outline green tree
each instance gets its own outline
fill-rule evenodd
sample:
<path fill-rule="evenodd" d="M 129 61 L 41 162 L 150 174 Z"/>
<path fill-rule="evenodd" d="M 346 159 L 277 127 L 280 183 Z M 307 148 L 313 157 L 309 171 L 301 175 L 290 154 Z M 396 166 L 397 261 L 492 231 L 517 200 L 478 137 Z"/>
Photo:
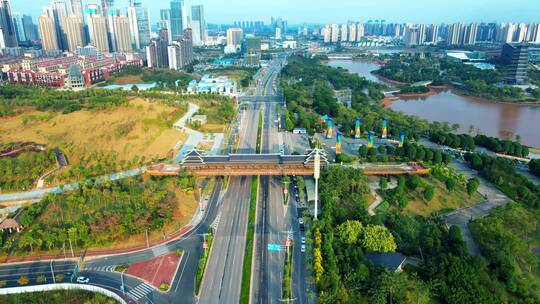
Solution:
<path fill-rule="evenodd" d="M 379 181 L 379 185 L 380 189 L 384 191 L 385 190 L 388 188 L 388 181 L 385 177 L 381 177 Z"/>
<path fill-rule="evenodd" d="M 396 250 L 397 246 L 393 236 L 387 228 L 383 226 L 379 225 L 369 225 L 365 227 L 364 226 L 361 241 L 361 243 L 365 250 L 369 252 L 392 252 Z"/>
<path fill-rule="evenodd" d="M 455 188 L 457 184 L 456 180 L 453 178 L 447 178 L 445 182 L 446 187 L 449 191 L 453 191 Z"/>
<path fill-rule="evenodd" d="M 420 184 L 421 181 L 418 175 L 410 175 L 407 180 L 407 185 L 410 190 L 416 190 L 416 189 Z"/>
<path fill-rule="evenodd" d="M 359 155 L 360 157 L 365 159 L 367 157 L 368 153 L 368 147 L 365 145 L 361 145 L 359 148 Z"/>
<path fill-rule="evenodd" d="M 431 186 L 429 185 L 425 187 L 423 195 L 424 199 L 428 202 L 429 202 L 433 199 L 434 195 L 434 188 Z"/>
<path fill-rule="evenodd" d="M 470 179 L 467 182 L 467 192 L 469 196 L 471 196 L 478 190 L 480 183 L 478 179 L 478 178 L 475 177 Z"/>
<path fill-rule="evenodd" d="M 348 220 L 341 224 L 336 228 L 336 236 L 343 242 L 347 244 L 353 244 L 357 242 L 359 236 L 362 232 L 363 226 L 361 222 L 352 220 Z"/>

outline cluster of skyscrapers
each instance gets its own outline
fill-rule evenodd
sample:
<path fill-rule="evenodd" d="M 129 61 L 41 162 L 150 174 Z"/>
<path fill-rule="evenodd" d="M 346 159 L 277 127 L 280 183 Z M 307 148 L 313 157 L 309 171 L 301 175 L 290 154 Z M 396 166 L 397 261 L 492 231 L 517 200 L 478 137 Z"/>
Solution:
<path fill-rule="evenodd" d="M 335 24 L 325 25 L 320 31 L 320 37 L 326 43 L 349 42 L 360 42 L 367 36 L 380 36 L 393 37 L 397 39 L 402 39 L 404 44 L 409 45 L 425 45 L 436 44 L 459 45 L 474 45 L 478 43 L 519 43 L 523 42 L 540 43 L 540 24 L 536 23 L 529 24 L 503 23 L 473 23 L 465 24 L 461 23 L 447 24 L 436 24 L 386 23 L 383 21 L 375 20 L 375 22 L 362 23 L 350 22 L 346 24 Z M 303 31 L 305 36 L 307 33 L 307 27 L 304 27 Z M 313 33 L 319 35 L 318 30 Z"/>
<path fill-rule="evenodd" d="M 31 45 L 26 41 L 33 41 L 36 45 L 40 40 L 43 51 L 65 51 L 74 52 L 89 45 L 95 47 L 99 52 L 106 53 L 126 52 L 136 50 L 143 50 L 152 43 L 152 37 L 148 9 L 142 6 L 141 0 L 129 0 L 128 8 L 120 8 L 115 5 L 114 0 L 93 0 L 97 3 L 89 3 L 83 6 L 82 0 L 52 0 L 49 5 L 42 8 L 42 13 L 37 19 L 37 27 L 32 21 L 32 17 L 11 12 L 10 0 L 0 0 L 0 49 Z M 184 0 L 171 0 L 169 9 L 161 10 L 161 19 L 158 23 L 158 30 L 164 29 L 168 32 L 167 43 L 174 44 L 181 44 L 187 40 L 192 41 L 197 45 L 203 45 L 207 35 L 204 17 L 204 9 L 202 5 L 193 6 L 191 21 L 186 15 L 186 10 Z M 191 30 L 188 40 L 183 36 L 189 27 Z"/>

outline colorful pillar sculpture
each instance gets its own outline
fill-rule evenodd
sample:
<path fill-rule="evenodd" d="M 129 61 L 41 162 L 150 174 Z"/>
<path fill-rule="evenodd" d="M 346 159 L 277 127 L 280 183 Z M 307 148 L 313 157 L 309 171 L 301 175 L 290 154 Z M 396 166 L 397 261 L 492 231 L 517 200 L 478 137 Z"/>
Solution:
<path fill-rule="evenodd" d="M 404 131 L 400 131 L 399 142 L 398 147 L 401 148 L 402 148 L 404 144 L 405 138 L 406 135 Z"/>
<path fill-rule="evenodd" d="M 386 139 L 387 137 L 388 131 L 387 127 L 388 129 L 388 123 L 386 119 L 383 119 L 382 124 L 382 128 L 381 139 Z"/>
<path fill-rule="evenodd" d="M 326 135 L 326 139 L 331 139 L 333 134 L 333 123 L 332 119 L 329 118 L 327 121 L 327 128 Z"/>
<path fill-rule="evenodd" d="M 336 138 L 336 144 L 335 149 L 336 147 L 336 154 L 341 154 L 342 148 L 342 136 L 341 132 L 337 131 Z"/>
<path fill-rule="evenodd" d="M 375 136 L 374 132 L 370 131 L 369 133 L 368 140 L 368 148 L 370 148 L 374 147 L 374 134 Z"/>
<path fill-rule="evenodd" d="M 361 135 L 361 129 L 360 131 L 361 122 L 360 118 L 356 118 L 355 123 L 355 129 L 354 138 L 356 139 L 360 139 Z"/>

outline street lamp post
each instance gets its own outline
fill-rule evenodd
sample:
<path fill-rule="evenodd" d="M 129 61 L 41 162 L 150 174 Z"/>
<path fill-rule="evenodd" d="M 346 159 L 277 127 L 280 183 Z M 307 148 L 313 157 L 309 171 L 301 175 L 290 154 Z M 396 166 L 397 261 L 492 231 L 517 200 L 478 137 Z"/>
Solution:
<path fill-rule="evenodd" d="M 122 271 L 121 274 L 121 290 L 124 295 L 125 293 L 124 277 L 124 271 Z"/>
<path fill-rule="evenodd" d="M 319 150 L 318 147 L 315 151 L 314 168 L 315 189 L 315 204 L 314 215 L 314 219 L 317 220 L 318 214 L 318 180 L 320 176 L 320 159 Z"/>
<path fill-rule="evenodd" d="M 51 260 L 50 263 L 51 272 L 52 276 L 53 283 L 56 284 L 55 276 L 53 267 L 52 263 L 53 265 L 53 260 Z"/>

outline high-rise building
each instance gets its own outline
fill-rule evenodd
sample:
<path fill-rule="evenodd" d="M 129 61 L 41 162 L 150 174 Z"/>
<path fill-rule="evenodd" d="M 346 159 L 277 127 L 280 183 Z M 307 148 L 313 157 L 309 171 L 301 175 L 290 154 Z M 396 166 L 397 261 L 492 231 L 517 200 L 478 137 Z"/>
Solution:
<path fill-rule="evenodd" d="M 13 22 L 17 40 L 19 44 L 27 42 L 29 40 L 26 36 L 24 24 L 23 15 L 20 13 L 13 13 Z"/>
<path fill-rule="evenodd" d="M 528 64 L 529 63 L 528 46 L 527 44 L 511 44 L 507 43 L 503 45 L 501 56 L 503 61 L 507 66 L 507 73 L 503 80 L 509 84 L 523 84 L 527 82 Z"/>
<path fill-rule="evenodd" d="M 71 52 L 75 52 L 78 47 L 84 47 L 85 43 L 84 22 L 82 17 L 75 15 L 71 15 L 65 18 L 65 30 L 67 39 L 68 49 Z"/>
<path fill-rule="evenodd" d="M 331 42 L 334 43 L 338 42 L 339 38 L 339 25 L 337 24 L 332 24 L 331 27 Z"/>
<path fill-rule="evenodd" d="M 124 16 L 116 16 L 113 21 L 114 23 L 114 35 L 116 43 L 116 51 L 121 52 L 132 51 L 132 46 L 130 37 L 131 37 L 130 31 L 129 22 L 128 18 Z"/>
<path fill-rule="evenodd" d="M 438 36 L 439 26 L 435 24 L 432 24 L 427 28 L 426 33 L 426 37 L 425 42 L 426 44 L 430 44 L 432 45 L 437 44 L 438 40 Z"/>
<path fill-rule="evenodd" d="M 246 65 L 255 66 L 260 64 L 261 50 L 261 37 L 246 37 L 242 43 L 242 53 L 244 57 L 244 62 Z"/>
<path fill-rule="evenodd" d="M 460 23 L 455 23 L 451 25 L 450 25 L 448 29 L 446 40 L 446 44 L 449 45 L 461 45 L 463 40 L 462 39 L 463 35 L 462 34 L 462 29 L 463 25 Z"/>
<path fill-rule="evenodd" d="M 474 45 L 476 44 L 477 36 L 478 26 L 476 23 L 472 23 L 464 27 L 463 34 L 462 44 L 465 45 Z"/>
<path fill-rule="evenodd" d="M 67 50 L 68 46 L 67 45 L 67 38 L 65 30 L 65 19 L 68 15 L 68 11 L 66 2 L 62 0 L 55 0 L 51 3 L 51 7 L 55 24 L 57 36 L 58 44 L 61 50 Z"/>
<path fill-rule="evenodd" d="M 192 63 L 193 61 L 193 51 L 192 34 L 190 29 L 186 29 L 183 34 L 183 38 L 178 41 L 174 41 L 171 45 L 168 46 L 168 52 L 169 68 L 177 70 L 182 68 Z"/>
<path fill-rule="evenodd" d="M 353 42 L 355 42 L 357 38 L 356 35 L 356 34 L 357 25 L 353 23 L 350 24 L 349 25 L 349 34 L 348 41 Z"/>
<path fill-rule="evenodd" d="M 204 44 L 207 39 L 206 28 L 206 24 L 204 16 L 204 5 L 193 5 L 191 13 L 191 24 L 193 24 L 196 26 L 192 26 L 193 35 L 193 39 L 194 45 Z M 196 27 L 198 24 L 199 28 L 197 30 Z"/>
<path fill-rule="evenodd" d="M 96 47 L 97 50 L 103 52 L 109 52 L 109 43 L 107 25 L 107 21 L 106 17 L 101 15 L 99 9 L 96 9 L 96 7 L 92 7 L 87 10 L 88 16 L 87 20 L 88 24 L 88 28 L 90 39 L 90 44 Z"/>
<path fill-rule="evenodd" d="M 517 26 L 517 29 L 514 34 L 513 41 L 514 42 L 520 43 L 526 41 L 527 29 L 527 24 L 522 23 Z"/>
<path fill-rule="evenodd" d="M 244 37 L 243 30 L 240 28 L 229 28 L 227 31 L 227 45 L 233 45 L 237 47 L 239 47 Z"/>
<path fill-rule="evenodd" d="M 131 35 L 131 40 L 132 44 L 135 49 L 141 49 L 150 43 L 150 25 L 148 15 L 148 10 L 142 7 L 140 0 L 130 0 L 130 5 L 128 8 L 128 15 Z"/>
<path fill-rule="evenodd" d="M 357 41 L 361 41 L 361 40 L 365 35 L 365 30 L 364 25 L 363 23 L 359 23 L 357 26 L 356 37 L 357 37 Z"/>
<path fill-rule="evenodd" d="M 78 16 L 84 18 L 84 13 L 83 9 L 82 0 L 70 0 L 70 15 L 73 15 Z"/>
<path fill-rule="evenodd" d="M 407 46 L 414 46 L 420 44 L 418 43 L 419 37 L 419 28 L 411 25 L 409 25 L 405 27 L 404 42 Z"/>
<path fill-rule="evenodd" d="M 321 36 L 322 36 L 325 43 L 330 43 L 331 41 L 331 30 L 329 26 L 327 24 L 325 27 L 321 29 Z"/>
<path fill-rule="evenodd" d="M 160 38 L 156 38 L 151 40 L 150 44 L 146 46 L 147 66 L 151 68 L 165 68 L 169 66 L 168 59 L 167 42 Z"/>
<path fill-rule="evenodd" d="M 13 47 L 17 47 L 18 45 L 17 40 L 17 36 L 13 22 L 13 20 L 10 2 L 9 0 L 0 0 L 0 28 L 1 32 L 0 39 L 0 48 Z"/>
<path fill-rule="evenodd" d="M 187 28 L 187 20 L 185 4 L 184 0 L 174 0 L 170 2 L 170 19 L 171 29 L 170 27 L 171 35 L 173 40 L 178 40 L 182 38 L 184 29 Z"/>
<path fill-rule="evenodd" d="M 46 14 L 38 17 L 38 24 L 40 36 L 41 37 L 42 49 L 48 51 L 52 51 L 59 50 L 58 40 L 57 39 L 56 28 L 54 22 L 54 18 Z"/>
<path fill-rule="evenodd" d="M 529 42 L 537 44 L 540 44 L 540 24 L 538 23 L 534 24 L 531 24 L 529 27 L 529 31 L 530 33 L 528 39 Z"/>
<path fill-rule="evenodd" d="M 23 25 L 25 34 L 28 41 L 35 41 L 39 39 L 39 37 L 37 27 L 32 18 L 32 16 L 28 15 L 23 15 Z"/>
<path fill-rule="evenodd" d="M 341 36 L 340 34 L 341 40 L 342 42 L 346 42 L 348 39 L 348 28 L 347 24 L 342 24 L 341 27 Z"/>

